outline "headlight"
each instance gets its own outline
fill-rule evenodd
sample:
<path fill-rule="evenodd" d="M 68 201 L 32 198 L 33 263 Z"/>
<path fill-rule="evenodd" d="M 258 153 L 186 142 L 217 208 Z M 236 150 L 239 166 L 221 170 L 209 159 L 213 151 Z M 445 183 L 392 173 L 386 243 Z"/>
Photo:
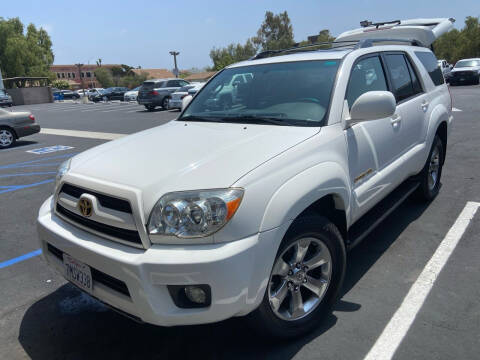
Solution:
<path fill-rule="evenodd" d="M 175 236 L 181 238 L 205 237 L 214 233 L 224 226 L 233 216 L 237 210 L 241 202 L 244 193 L 243 189 L 233 188 L 232 189 L 208 190 L 177 192 L 169 193 L 161 197 L 152 209 L 148 223 L 148 233 L 152 235 Z"/>
<path fill-rule="evenodd" d="M 57 188 L 61 180 L 65 174 L 69 171 L 71 162 L 71 159 L 69 159 L 65 161 L 58 167 L 56 178 L 55 181 L 55 189 Z"/>

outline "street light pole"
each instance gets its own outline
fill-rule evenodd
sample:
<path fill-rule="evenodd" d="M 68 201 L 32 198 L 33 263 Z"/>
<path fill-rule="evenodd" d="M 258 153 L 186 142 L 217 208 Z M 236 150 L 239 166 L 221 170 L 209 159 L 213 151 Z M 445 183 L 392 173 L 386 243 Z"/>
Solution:
<path fill-rule="evenodd" d="M 78 67 L 79 75 L 81 80 L 81 84 L 83 93 L 84 93 L 84 78 L 82 76 L 81 69 L 83 65 L 84 64 L 78 63 L 76 64 L 74 64 Z"/>
<path fill-rule="evenodd" d="M 174 72 L 176 77 L 178 78 L 179 74 L 179 70 L 178 70 L 176 57 L 180 54 L 180 52 L 172 51 L 168 52 L 174 57 Z"/>

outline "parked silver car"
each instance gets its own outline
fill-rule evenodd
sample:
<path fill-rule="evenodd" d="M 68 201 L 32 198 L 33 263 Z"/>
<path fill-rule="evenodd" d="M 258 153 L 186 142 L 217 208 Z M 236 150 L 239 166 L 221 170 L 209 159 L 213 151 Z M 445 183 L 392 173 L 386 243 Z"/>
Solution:
<path fill-rule="evenodd" d="M 144 82 L 139 90 L 137 100 L 139 104 L 144 105 L 147 110 L 152 111 L 158 106 L 160 106 L 165 109 L 168 109 L 168 103 L 171 97 L 171 94 L 180 88 L 189 84 L 187 81 L 181 79 L 172 78 L 168 79 L 152 79 Z"/>
<path fill-rule="evenodd" d="M 205 83 L 191 83 L 188 85 L 184 86 L 173 93 L 172 92 L 171 97 L 168 104 L 168 109 L 176 109 L 181 110 L 182 108 L 182 100 L 185 96 L 189 95 L 189 91 L 193 89 L 195 90 L 195 92 L 199 90 Z"/>
<path fill-rule="evenodd" d="M 8 94 L 7 94 L 5 90 L 1 89 L 0 90 L 0 106 L 10 106 L 10 108 L 13 104 L 12 97 Z"/>
<path fill-rule="evenodd" d="M 34 115 L 27 111 L 12 112 L 0 109 L 0 149 L 7 148 L 15 144 L 17 139 L 23 137 L 37 133 L 40 131 L 40 125 L 36 121 Z"/>

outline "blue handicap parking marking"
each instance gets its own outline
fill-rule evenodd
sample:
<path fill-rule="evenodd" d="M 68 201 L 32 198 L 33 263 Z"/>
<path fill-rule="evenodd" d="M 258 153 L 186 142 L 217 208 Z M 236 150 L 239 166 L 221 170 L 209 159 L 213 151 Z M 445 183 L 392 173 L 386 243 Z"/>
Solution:
<path fill-rule="evenodd" d="M 24 189 L 41 185 L 48 183 L 52 183 L 55 179 L 48 179 L 46 180 L 30 184 L 20 185 L 14 185 L 0 186 L 0 194 Z"/>
<path fill-rule="evenodd" d="M 0 170 L 3 169 L 21 168 L 36 167 L 51 166 L 55 166 L 59 165 L 62 161 L 59 159 L 64 159 L 69 158 L 78 153 L 70 153 L 68 154 L 60 155 L 33 160 L 22 162 L 5 165 L 0 165 Z M 55 161 L 51 162 L 51 160 L 59 160 L 61 161 Z"/>
<path fill-rule="evenodd" d="M 36 149 L 26 151 L 27 153 L 42 154 L 50 153 L 54 152 L 67 150 L 72 149 L 75 147 L 60 145 L 54 145 L 56 146 L 52 146 Z"/>

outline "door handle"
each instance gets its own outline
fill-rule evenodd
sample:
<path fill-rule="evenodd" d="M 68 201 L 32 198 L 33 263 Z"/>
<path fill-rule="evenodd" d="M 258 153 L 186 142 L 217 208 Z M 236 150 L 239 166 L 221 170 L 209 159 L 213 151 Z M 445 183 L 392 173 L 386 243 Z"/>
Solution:
<path fill-rule="evenodd" d="M 429 103 L 430 102 L 424 101 L 423 101 L 421 105 L 422 110 L 425 111 L 428 109 Z"/>
<path fill-rule="evenodd" d="M 402 119 L 400 115 L 394 114 L 391 119 L 391 121 L 390 119 L 392 125 L 394 126 L 401 122 Z"/>

